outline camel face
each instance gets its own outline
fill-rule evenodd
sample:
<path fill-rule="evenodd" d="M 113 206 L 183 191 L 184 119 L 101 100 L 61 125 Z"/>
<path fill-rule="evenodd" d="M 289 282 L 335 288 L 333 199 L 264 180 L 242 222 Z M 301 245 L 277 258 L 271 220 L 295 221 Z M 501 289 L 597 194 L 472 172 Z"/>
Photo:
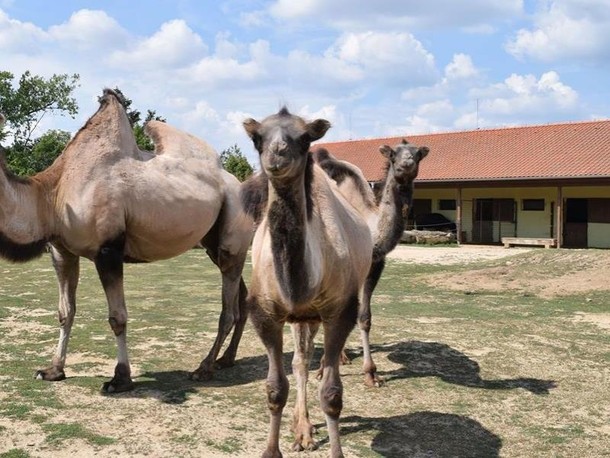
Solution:
<path fill-rule="evenodd" d="M 429 148 L 424 146 L 420 147 L 414 145 L 407 142 L 404 138 L 401 143 L 393 148 L 386 145 L 380 147 L 380 152 L 388 159 L 390 168 L 389 173 L 393 173 L 395 178 L 398 183 L 402 184 L 412 180 L 417 176 L 419 164 L 422 159 L 428 155 Z"/>
<path fill-rule="evenodd" d="M 307 123 L 300 117 L 290 114 L 286 108 L 282 108 L 277 114 L 269 116 L 261 122 L 251 119 L 244 121 L 244 128 L 252 140 L 260 156 L 261 167 L 271 180 L 289 180 L 301 174 L 307 163 L 308 153 L 310 144 L 324 135 L 330 126 L 328 121 L 320 119 Z"/>

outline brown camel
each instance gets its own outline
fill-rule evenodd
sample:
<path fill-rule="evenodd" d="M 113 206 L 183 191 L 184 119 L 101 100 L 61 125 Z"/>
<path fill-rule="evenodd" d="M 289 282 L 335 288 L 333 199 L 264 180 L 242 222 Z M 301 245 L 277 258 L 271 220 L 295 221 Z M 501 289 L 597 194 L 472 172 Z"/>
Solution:
<path fill-rule="evenodd" d="M 380 202 L 376 203 L 375 196 L 359 168 L 348 162 L 336 159 L 325 149 L 318 149 L 314 154 L 315 159 L 325 171 L 336 183 L 341 194 L 360 212 L 367 222 L 373 238 L 374 244 L 371 266 L 362 291 L 358 318 L 363 348 L 363 367 L 366 386 L 379 386 L 384 381 L 376 375 L 376 366 L 373 361 L 370 350 L 369 337 L 371 325 L 371 297 L 384 269 L 386 255 L 396 247 L 404 230 L 409 209 L 412 203 L 413 183 L 418 173 L 420 161 L 429 153 L 428 147 L 418 147 L 409 143 L 404 138 L 401 143 L 393 148 L 386 145 L 380 147 L 380 152 L 387 158 L 386 171 Z M 347 362 L 347 357 L 343 355 L 343 360 Z"/>
<path fill-rule="evenodd" d="M 246 289 L 241 274 L 252 235 L 252 220 L 243 212 L 239 199 L 239 181 L 221 168 L 218 156 L 208 144 L 165 123 L 152 121 L 145 127 L 155 144 L 155 153 L 139 150 L 124 108 L 117 94 L 107 88 L 100 99 L 100 107 L 69 143 L 63 152 L 49 168 L 29 178 L 18 178 L 8 171 L 3 161 L 0 173 L 0 256 L 11 261 L 27 261 L 42 255 L 48 242 L 59 283 L 59 342 L 50 367 L 36 371 L 36 378 L 52 381 L 63 380 L 68 342 L 75 315 L 75 296 L 79 275 L 79 258 L 84 257 L 94 262 L 107 298 L 110 326 L 116 337 L 118 353 L 114 377 L 103 385 L 103 392 L 120 392 L 133 388 L 126 341 L 127 317 L 123 286 L 123 262 L 149 262 L 174 257 L 201 243 L 222 274 L 222 308 L 218 334 L 210 352 L 190 377 L 197 380 L 211 378 L 215 365 L 227 366 L 232 364 L 246 319 L 245 306 Z M 233 338 L 223 357 L 216 361 L 222 344 L 234 326 Z"/>
<path fill-rule="evenodd" d="M 297 395 L 293 428 L 295 435 L 294 450 L 313 449 L 316 445 L 312 437 L 312 426 L 307 411 L 307 382 L 309 366 L 313 350 L 313 340 L 320 325 L 324 328 L 325 363 L 320 389 L 320 401 L 329 433 L 331 457 L 343 457 L 340 443 L 338 422 L 342 407 L 342 385 L 339 374 L 340 355 L 346 339 L 356 323 L 360 291 L 370 266 L 372 242 L 366 223 L 355 209 L 335 190 L 336 186 L 314 162 L 308 151 L 311 142 L 322 137 L 330 126 L 327 121 L 319 119 L 308 123 L 284 109 L 258 123 L 251 118 L 244 122 L 245 129 L 260 154 L 261 171 L 243 186 L 242 193 L 245 208 L 260 221 L 253 242 L 252 256 L 253 268 L 248 304 L 252 321 L 268 353 L 267 401 L 270 412 L 270 431 L 264 457 L 282 457 L 279 447 L 280 419 L 288 396 L 289 384 L 282 363 L 282 338 L 284 322 L 291 323 L 295 346 L 292 364 L 297 386 Z"/>

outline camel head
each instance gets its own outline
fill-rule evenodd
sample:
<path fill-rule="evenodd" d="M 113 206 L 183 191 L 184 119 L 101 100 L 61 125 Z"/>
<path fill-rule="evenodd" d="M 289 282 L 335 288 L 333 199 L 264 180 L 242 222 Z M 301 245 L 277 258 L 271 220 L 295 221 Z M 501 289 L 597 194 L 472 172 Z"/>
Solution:
<path fill-rule="evenodd" d="M 388 159 L 388 173 L 393 175 L 397 182 L 402 184 L 413 180 L 417 175 L 420 161 L 429 154 L 429 148 L 425 146 L 419 147 L 409 143 L 405 138 L 404 140 L 393 148 L 385 144 L 379 148 L 380 152 Z"/>
<path fill-rule="evenodd" d="M 330 127 L 330 123 L 323 119 L 318 119 L 308 123 L 300 117 L 293 115 L 284 107 L 276 114 L 269 116 L 260 122 L 251 118 L 246 120 L 243 124 L 247 133 L 252 140 L 260 156 L 261 167 L 265 174 L 272 180 L 291 180 L 304 172 L 308 159 L 308 153 L 311 142 L 322 138 Z"/>

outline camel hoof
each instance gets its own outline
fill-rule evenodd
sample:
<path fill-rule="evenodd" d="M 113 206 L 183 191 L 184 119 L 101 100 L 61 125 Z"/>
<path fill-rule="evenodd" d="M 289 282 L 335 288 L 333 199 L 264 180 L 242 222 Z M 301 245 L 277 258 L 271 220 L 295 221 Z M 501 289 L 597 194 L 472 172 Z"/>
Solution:
<path fill-rule="evenodd" d="M 296 440 L 292 446 L 292 450 L 296 452 L 309 451 L 313 451 L 317 449 L 317 443 L 314 441 L 310 439 L 309 440 L 305 440 L 301 439 L 302 440 Z"/>
<path fill-rule="evenodd" d="M 385 383 L 384 379 L 372 374 L 365 374 L 365 379 L 364 381 L 366 386 L 372 388 L 378 388 L 384 385 Z"/>
<path fill-rule="evenodd" d="M 190 374 L 189 379 L 193 381 L 197 381 L 201 382 L 204 381 L 209 381 L 213 379 L 213 372 L 209 370 L 198 369 Z"/>
<path fill-rule="evenodd" d="M 223 369 L 233 367 L 235 364 L 235 359 L 233 358 L 228 358 L 224 356 L 218 359 L 217 359 L 214 365 L 216 369 Z"/>
<path fill-rule="evenodd" d="M 134 389 L 134 385 L 133 381 L 129 378 L 130 379 L 120 379 L 114 378 L 108 382 L 105 382 L 102 387 L 101 392 L 104 394 L 112 394 L 129 391 Z"/>
<path fill-rule="evenodd" d="M 38 370 L 34 373 L 34 378 L 38 380 L 51 381 L 60 381 L 66 379 L 65 373 L 63 370 L 59 370 L 51 367 L 46 369 Z"/>
<path fill-rule="evenodd" d="M 279 449 L 274 449 L 272 450 L 268 449 L 262 454 L 262 458 L 283 458 L 283 456 Z"/>

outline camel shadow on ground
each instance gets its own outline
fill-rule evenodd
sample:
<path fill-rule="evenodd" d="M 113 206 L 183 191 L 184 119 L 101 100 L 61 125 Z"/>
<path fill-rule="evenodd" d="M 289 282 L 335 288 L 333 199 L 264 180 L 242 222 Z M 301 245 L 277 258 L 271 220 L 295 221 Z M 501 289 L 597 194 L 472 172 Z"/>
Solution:
<path fill-rule="evenodd" d="M 351 434 L 372 431 L 378 431 L 371 443 L 371 449 L 381 456 L 389 458 L 430 457 L 438 458 L 465 457 L 495 458 L 500 456 L 502 441 L 499 437 L 485 428 L 478 422 L 465 416 L 427 411 L 422 411 L 390 417 L 373 418 L 356 416 L 343 417 L 341 421 L 341 434 L 345 436 Z"/>
<path fill-rule="evenodd" d="M 556 381 L 531 378 L 523 378 L 488 380 L 481 378 L 479 364 L 464 354 L 445 344 L 434 342 L 409 341 L 381 346 L 372 346 L 373 352 L 389 352 L 387 356 L 389 360 L 403 367 L 390 371 L 379 371 L 380 375 L 388 382 L 394 379 L 398 379 L 435 376 L 446 382 L 468 387 L 497 390 L 523 388 L 534 394 L 541 395 L 549 394 L 550 390 L 557 386 Z"/>

